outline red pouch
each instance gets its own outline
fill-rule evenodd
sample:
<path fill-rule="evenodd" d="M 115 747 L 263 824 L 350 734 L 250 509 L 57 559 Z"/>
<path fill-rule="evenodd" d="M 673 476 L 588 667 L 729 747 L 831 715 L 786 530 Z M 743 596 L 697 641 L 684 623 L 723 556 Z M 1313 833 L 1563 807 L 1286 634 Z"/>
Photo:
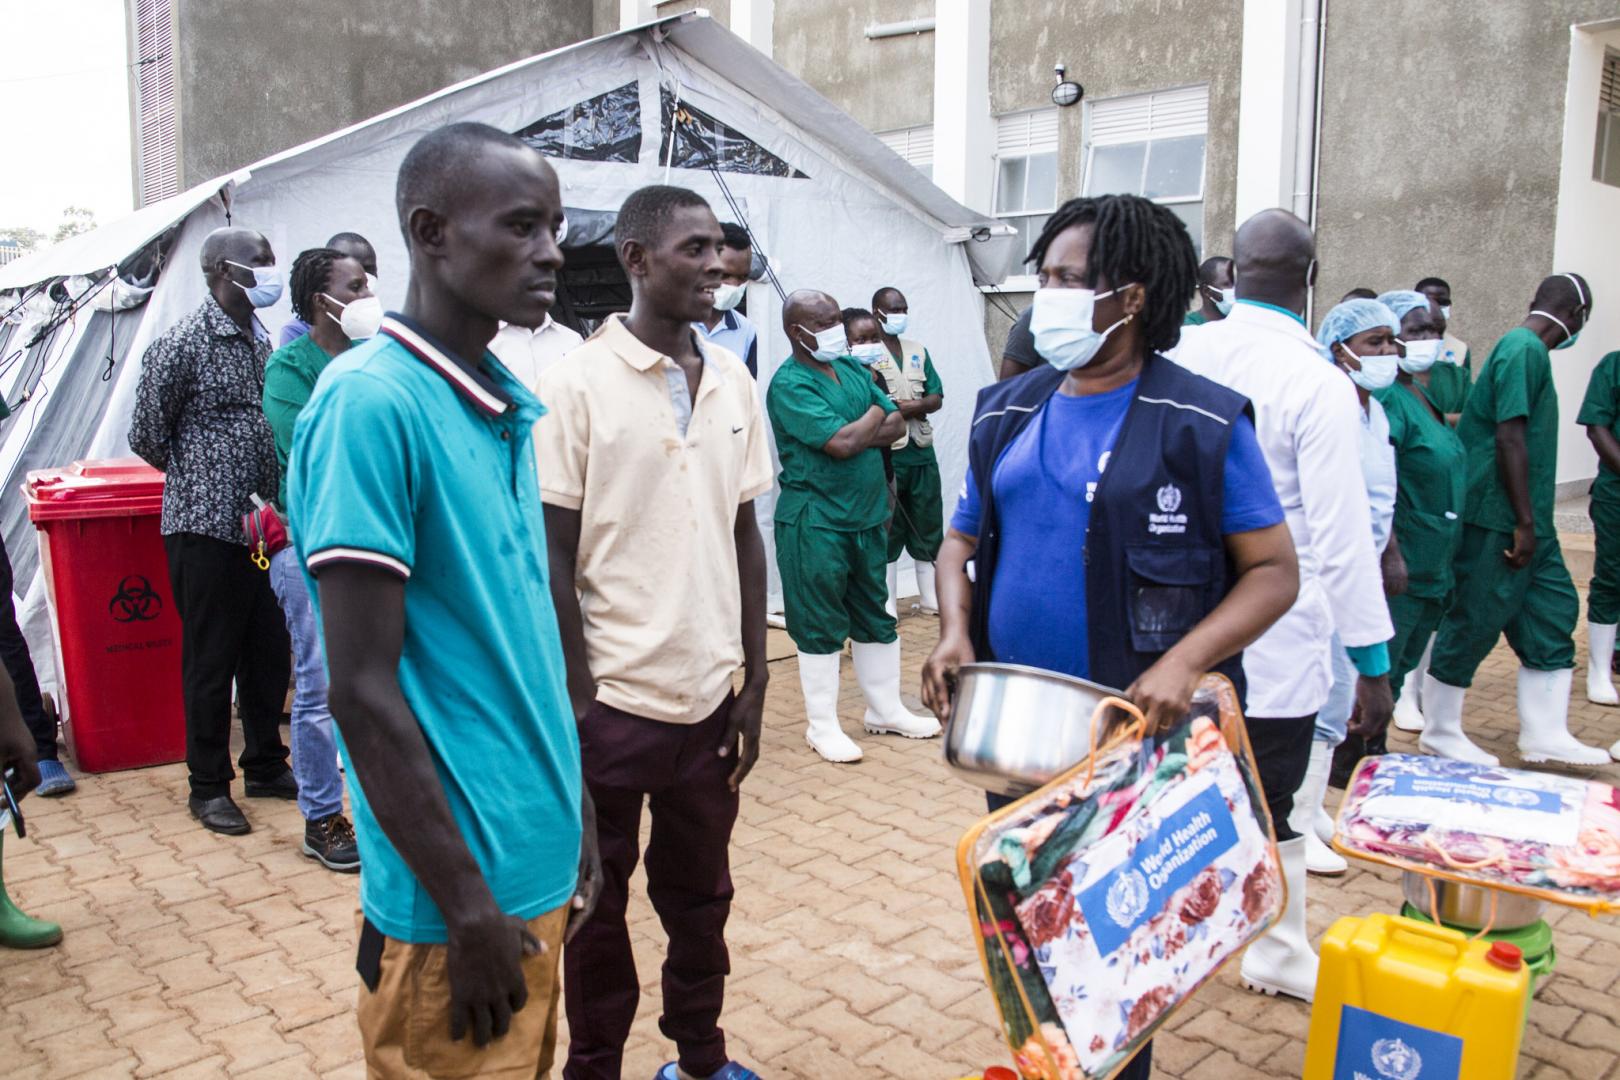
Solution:
<path fill-rule="evenodd" d="M 273 506 L 255 494 L 251 497 L 255 508 L 243 516 L 242 521 L 251 560 L 262 570 L 268 570 L 270 557 L 287 546 L 290 542 L 285 524 Z"/>

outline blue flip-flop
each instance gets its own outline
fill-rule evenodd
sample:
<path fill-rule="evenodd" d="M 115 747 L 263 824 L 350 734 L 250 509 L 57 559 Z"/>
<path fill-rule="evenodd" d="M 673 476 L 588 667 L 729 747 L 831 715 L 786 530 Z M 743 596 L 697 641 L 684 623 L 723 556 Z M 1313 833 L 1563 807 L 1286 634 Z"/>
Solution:
<path fill-rule="evenodd" d="M 734 1061 L 729 1061 L 719 1070 L 711 1075 L 710 1080 L 763 1080 L 758 1074 Z M 678 1062 L 669 1062 L 662 1067 L 653 1080 L 679 1080 Z"/>

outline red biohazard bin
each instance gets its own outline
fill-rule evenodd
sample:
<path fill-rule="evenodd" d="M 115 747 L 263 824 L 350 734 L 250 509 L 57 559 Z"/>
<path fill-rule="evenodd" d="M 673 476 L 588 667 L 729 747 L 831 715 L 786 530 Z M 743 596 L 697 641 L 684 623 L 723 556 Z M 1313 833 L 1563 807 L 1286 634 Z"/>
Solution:
<path fill-rule="evenodd" d="M 164 475 L 138 459 L 79 461 L 66 468 L 29 472 L 23 488 L 36 529 L 55 633 L 59 704 L 68 746 L 80 770 L 102 772 L 180 761 L 185 758 L 185 730 L 181 675 L 181 624 L 171 589 L 165 550 L 159 530 Z"/>

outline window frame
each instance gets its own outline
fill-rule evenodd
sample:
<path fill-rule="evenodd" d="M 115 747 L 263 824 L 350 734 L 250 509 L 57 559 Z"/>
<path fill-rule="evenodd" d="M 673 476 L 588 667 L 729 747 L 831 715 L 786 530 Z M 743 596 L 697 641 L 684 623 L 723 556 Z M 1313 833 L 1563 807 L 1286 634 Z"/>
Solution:
<path fill-rule="evenodd" d="M 1058 194 L 1061 173 L 1060 114 L 1056 106 L 1017 111 L 995 116 L 996 151 L 992 160 L 991 216 L 1002 221 L 1012 222 L 1025 219 L 1048 218 L 1061 204 Z M 1031 210 L 1027 205 L 1017 211 L 1001 211 L 1002 162 L 1012 160 L 1027 160 L 1050 155 L 1054 159 L 1053 181 L 1049 208 Z M 1028 292 L 1036 289 L 1036 274 L 1026 272 L 1009 276 L 999 289 L 1006 292 Z M 1029 202 L 1029 172 L 1026 164 L 1024 179 L 1024 202 Z M 1014 130 L 1019 124 L 1023 127 L 1022 133 Z"/>
<path fill-rule="evenodd" d="M 1599 80 L 1596 125 L 1596 140 L 1592 172 L 1592 182 L 1620 188 L 1620 161 L 1610 162 L 1610 147 L 1619 133 L 1620 123 L 1620 52 L 1606 46 Z"/>
<path fill-rule="evenodd" d="M 1209 84 L 1192 84 L 1086 102 L 1084 121 L 1084 145 L 1080 189 L 1083 195 L 1125 193 L 1143 196 L 1154 143 L 1181 138 L 1198 137 L 1203 139 L 1203 151 L 1198 180 L 1198 194 L 1152 197 L 1152 202 L 1167 206 L 1187 206 L 1206 203 L 1208 194 Z M 1130 192 L 1091 192 L 1097 148 L 1142 144 L 1145 148 L 1137 190 Z M 1106 116 L 1109 111 L 1130 109 L 1134 104 L 1143 107 L 1144 115 L 1138 118 Z M 1189 102 L 1201 106 L 1201 116 L 1195 121 L 1186 114 Z M 1098 109 L 1104 111 L 1111 130 L 1099 133 Z M 1202 249 L 1202 211 L 1200 217 L 1199 245 Z"/>

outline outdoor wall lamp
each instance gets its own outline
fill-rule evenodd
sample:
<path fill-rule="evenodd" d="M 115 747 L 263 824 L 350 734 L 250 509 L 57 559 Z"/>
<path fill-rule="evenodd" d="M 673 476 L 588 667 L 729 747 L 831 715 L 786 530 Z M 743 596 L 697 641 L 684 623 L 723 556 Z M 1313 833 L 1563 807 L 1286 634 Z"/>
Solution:
<path fill-rule="evenodd" d="M 1083 97 L 1084 91 L 1081 85 L 1073 81 L 1065 79 L 1066 68 L 1064 64 L 1060 62 L 1055 67 L 1057 82 L 1051 93 L 1051 98 L 1054 104 L 1063 107 L 1071 106 L 1079 102 Z"/>

